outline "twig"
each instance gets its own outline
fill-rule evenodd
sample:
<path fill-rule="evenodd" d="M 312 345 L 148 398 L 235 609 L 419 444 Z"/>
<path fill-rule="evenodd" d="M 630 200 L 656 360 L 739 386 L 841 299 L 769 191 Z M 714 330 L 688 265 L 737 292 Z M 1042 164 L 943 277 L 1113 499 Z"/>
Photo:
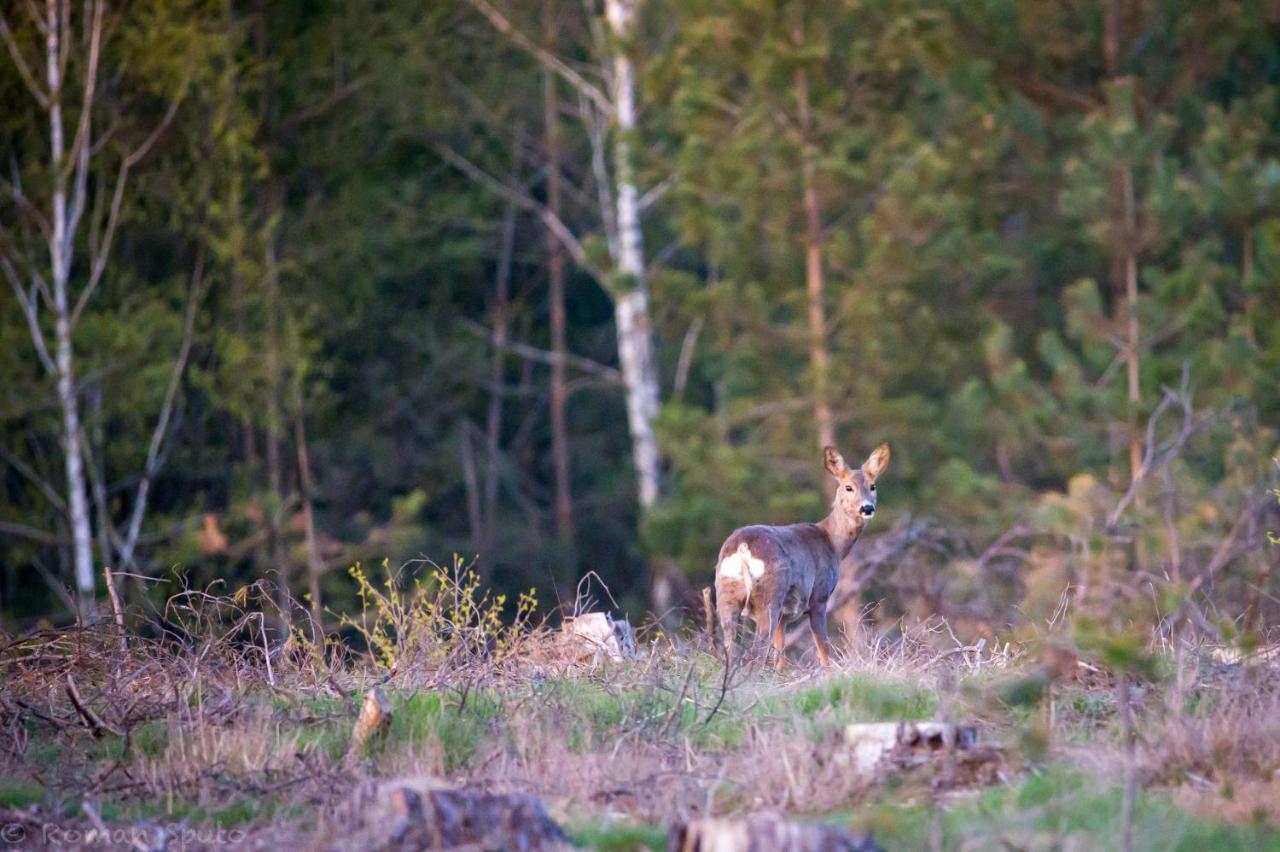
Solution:
<path fill-rule="evenodd" d="M 660 738 L 665 737 L 674 721 L 681 712 L 687 692 L 696 664 L 696 657 L 691 657 L 690 664 L 686 672 L 682 687 L 659 735 Z"/>
<path fill-rule="evenodd" d="M 614 384 L 622 384 L 622 379 L 620 371 L 612 367 L 584 357 L 570 353 L 559 353 L 541 349 L 518 341 L 505 341 L 499 344 L 490 332 L 478 323 L 463 320 L 459 322 L 463 329 L 478 336 L 486 338 L 494 346 L 529 360 L 551 365 L 562 364 L 602 378 Z"/>
<path fill-rule="evenodd" d="M 604 113 L 612 115 L 614 111 L 613 104 L 602 90 L 588 81 L 548 50 L 536 44 L 512 25 L 510 21 L 491 5 L 483 0 L 470 0 L 472 6 L 478 10 L 499 32 L 505 35 L 520 48 L 533 55 L 539 62 L 559 76 L 580 92 L 584 97 L 588 98 Z"/>
<path fill-rule="evenodd" d="M 128 645 L 122 608 L 114 580 L 112 569 L 108 566 L 104 566 L 103 570 L 107 589 L 113 614 L 119 633 L 120 650 L 122 655 L 128 655 Z"/>
<path fill-rule="evenodd" d="M 100 738 L 105 731 L 118 736 L 123 736 L 122 732 L 106 723 L 89 707 L 85 704 L 79 693 L 72 675 L 68 674 L 66 678 L 66 692 L 73 705 L 95 738 Z"/>

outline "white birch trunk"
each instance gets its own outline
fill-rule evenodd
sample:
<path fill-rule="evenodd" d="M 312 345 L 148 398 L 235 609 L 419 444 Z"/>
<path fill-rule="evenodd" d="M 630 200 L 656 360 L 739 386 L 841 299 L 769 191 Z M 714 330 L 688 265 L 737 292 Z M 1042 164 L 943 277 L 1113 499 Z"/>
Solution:
<path fill-rule="evenodd" d="M 73 233 L 69 230 L 65 162 L 65 145 L 61 103 L 62 98 L 60 4 L 50 0 L 47 5 L 46 65 L 49 96 L 50 148 L 54 184 L 52 197 L 53 217 L 49 246 L 55 318 L 55 357 L 56 383 L 62 423 L 62 437 L 68 493 L 67 506 L 72 535 L 72 556 L 81 618 L 90 620 L 96 615 L 94 602 L 95 574 L 93 566 L 92 539 L 86 477 L 79 435 L 81 426 L 73 359 L 71 312 L 68 293 Z M 82 108 L 92 108 L 87 101 Z"/>
<path fill-rule="evenodd" d="M 648 510 L 658 498 L 660 460 L 654 428 L 659 406 L 658 381 L 653 349 L 638 193 L 633 170 L 631 145 L 636 126 L 635 69 L 627 50 L 640 0 L 606 0 L 606 12 L 612 35 L 613 102 L 618 126 L 614 146 L 618 243 L 615 318 L 619 353 L 641 510 Z"/>

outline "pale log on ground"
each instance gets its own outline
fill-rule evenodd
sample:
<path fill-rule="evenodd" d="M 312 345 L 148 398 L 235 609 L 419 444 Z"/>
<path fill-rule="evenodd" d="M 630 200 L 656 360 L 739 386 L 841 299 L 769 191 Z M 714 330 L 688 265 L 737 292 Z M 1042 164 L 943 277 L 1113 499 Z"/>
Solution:
<path fill-rule="evenodd" d="M 754 852 L 758 850 L 775 850 L 779 852 L 878 852 L 882 849 L 871 836 L 857 836 L 838 826 L 788 821 L 770 818 L 748 819 L 704 819 L 673 825 L 668 838 L 668 852 Z"/>
<path fill-rule="evenodd" d="M 606 613 L 597 613 L 579 615 L 566 620 L 562 627 L 562 636 L 566 643 L 584 659 L 590 657 L 594 662 L 603 657 L 616 660 L 637 658 L 634 629 L 625 619 L 614 619 Z"/>

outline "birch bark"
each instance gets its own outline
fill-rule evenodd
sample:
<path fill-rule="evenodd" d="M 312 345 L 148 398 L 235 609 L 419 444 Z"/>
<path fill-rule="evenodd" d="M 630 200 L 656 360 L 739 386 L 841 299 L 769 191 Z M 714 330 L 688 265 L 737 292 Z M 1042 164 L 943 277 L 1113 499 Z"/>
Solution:
<path fill-rule="evenodd" d="M 612 99 L 617 127 L 614 142 L 616 213 L 619 240 L 615 289 L 615 320 L 621 371 L 624 383 L 629 428 L 633 444 L 633 461 L 636 471 L 639 502 L 643 512 L 654 506 L 659 494 L 660 461 L 654 425 L 660 404 L 649 309 L 649 296 L 644 264 L 639 195 L 635 180 L 632 146 L 637 124 L 635 68 L 628 51 L 633 33 L 640 0 L 606 0 L 606 17 L 611 31 Z"/>

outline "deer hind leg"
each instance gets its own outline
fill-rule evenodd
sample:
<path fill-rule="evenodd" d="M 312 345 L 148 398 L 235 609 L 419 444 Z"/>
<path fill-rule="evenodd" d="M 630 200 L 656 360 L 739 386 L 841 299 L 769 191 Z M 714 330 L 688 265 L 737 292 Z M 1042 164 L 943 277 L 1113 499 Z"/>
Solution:
<path fill-rule="evenodd" d="M 723 646 L 727 661 L 733 661 L 735 653 L 736 634 L 741 611 L 729 601 L 725 601 L 722 597 L 718 596 L 720 600 L 717 615 L 722 630 Z"/>
<path fill-rule="evenodd" d="M 783 669 L 785 660 L 784 651 L 784 640 L 785 624 L 780 610 L 775 608 L 770 610 L 769 617 L 774 651 L 776 658 L 775 665 L 778 672 Z"/>
<path fill-rule="evenodd" d="M 826 611 L 825 604 L 812 606 L 809 615 L 809 621 L 818 657 L 823 669 L 830 669 Z"/>

